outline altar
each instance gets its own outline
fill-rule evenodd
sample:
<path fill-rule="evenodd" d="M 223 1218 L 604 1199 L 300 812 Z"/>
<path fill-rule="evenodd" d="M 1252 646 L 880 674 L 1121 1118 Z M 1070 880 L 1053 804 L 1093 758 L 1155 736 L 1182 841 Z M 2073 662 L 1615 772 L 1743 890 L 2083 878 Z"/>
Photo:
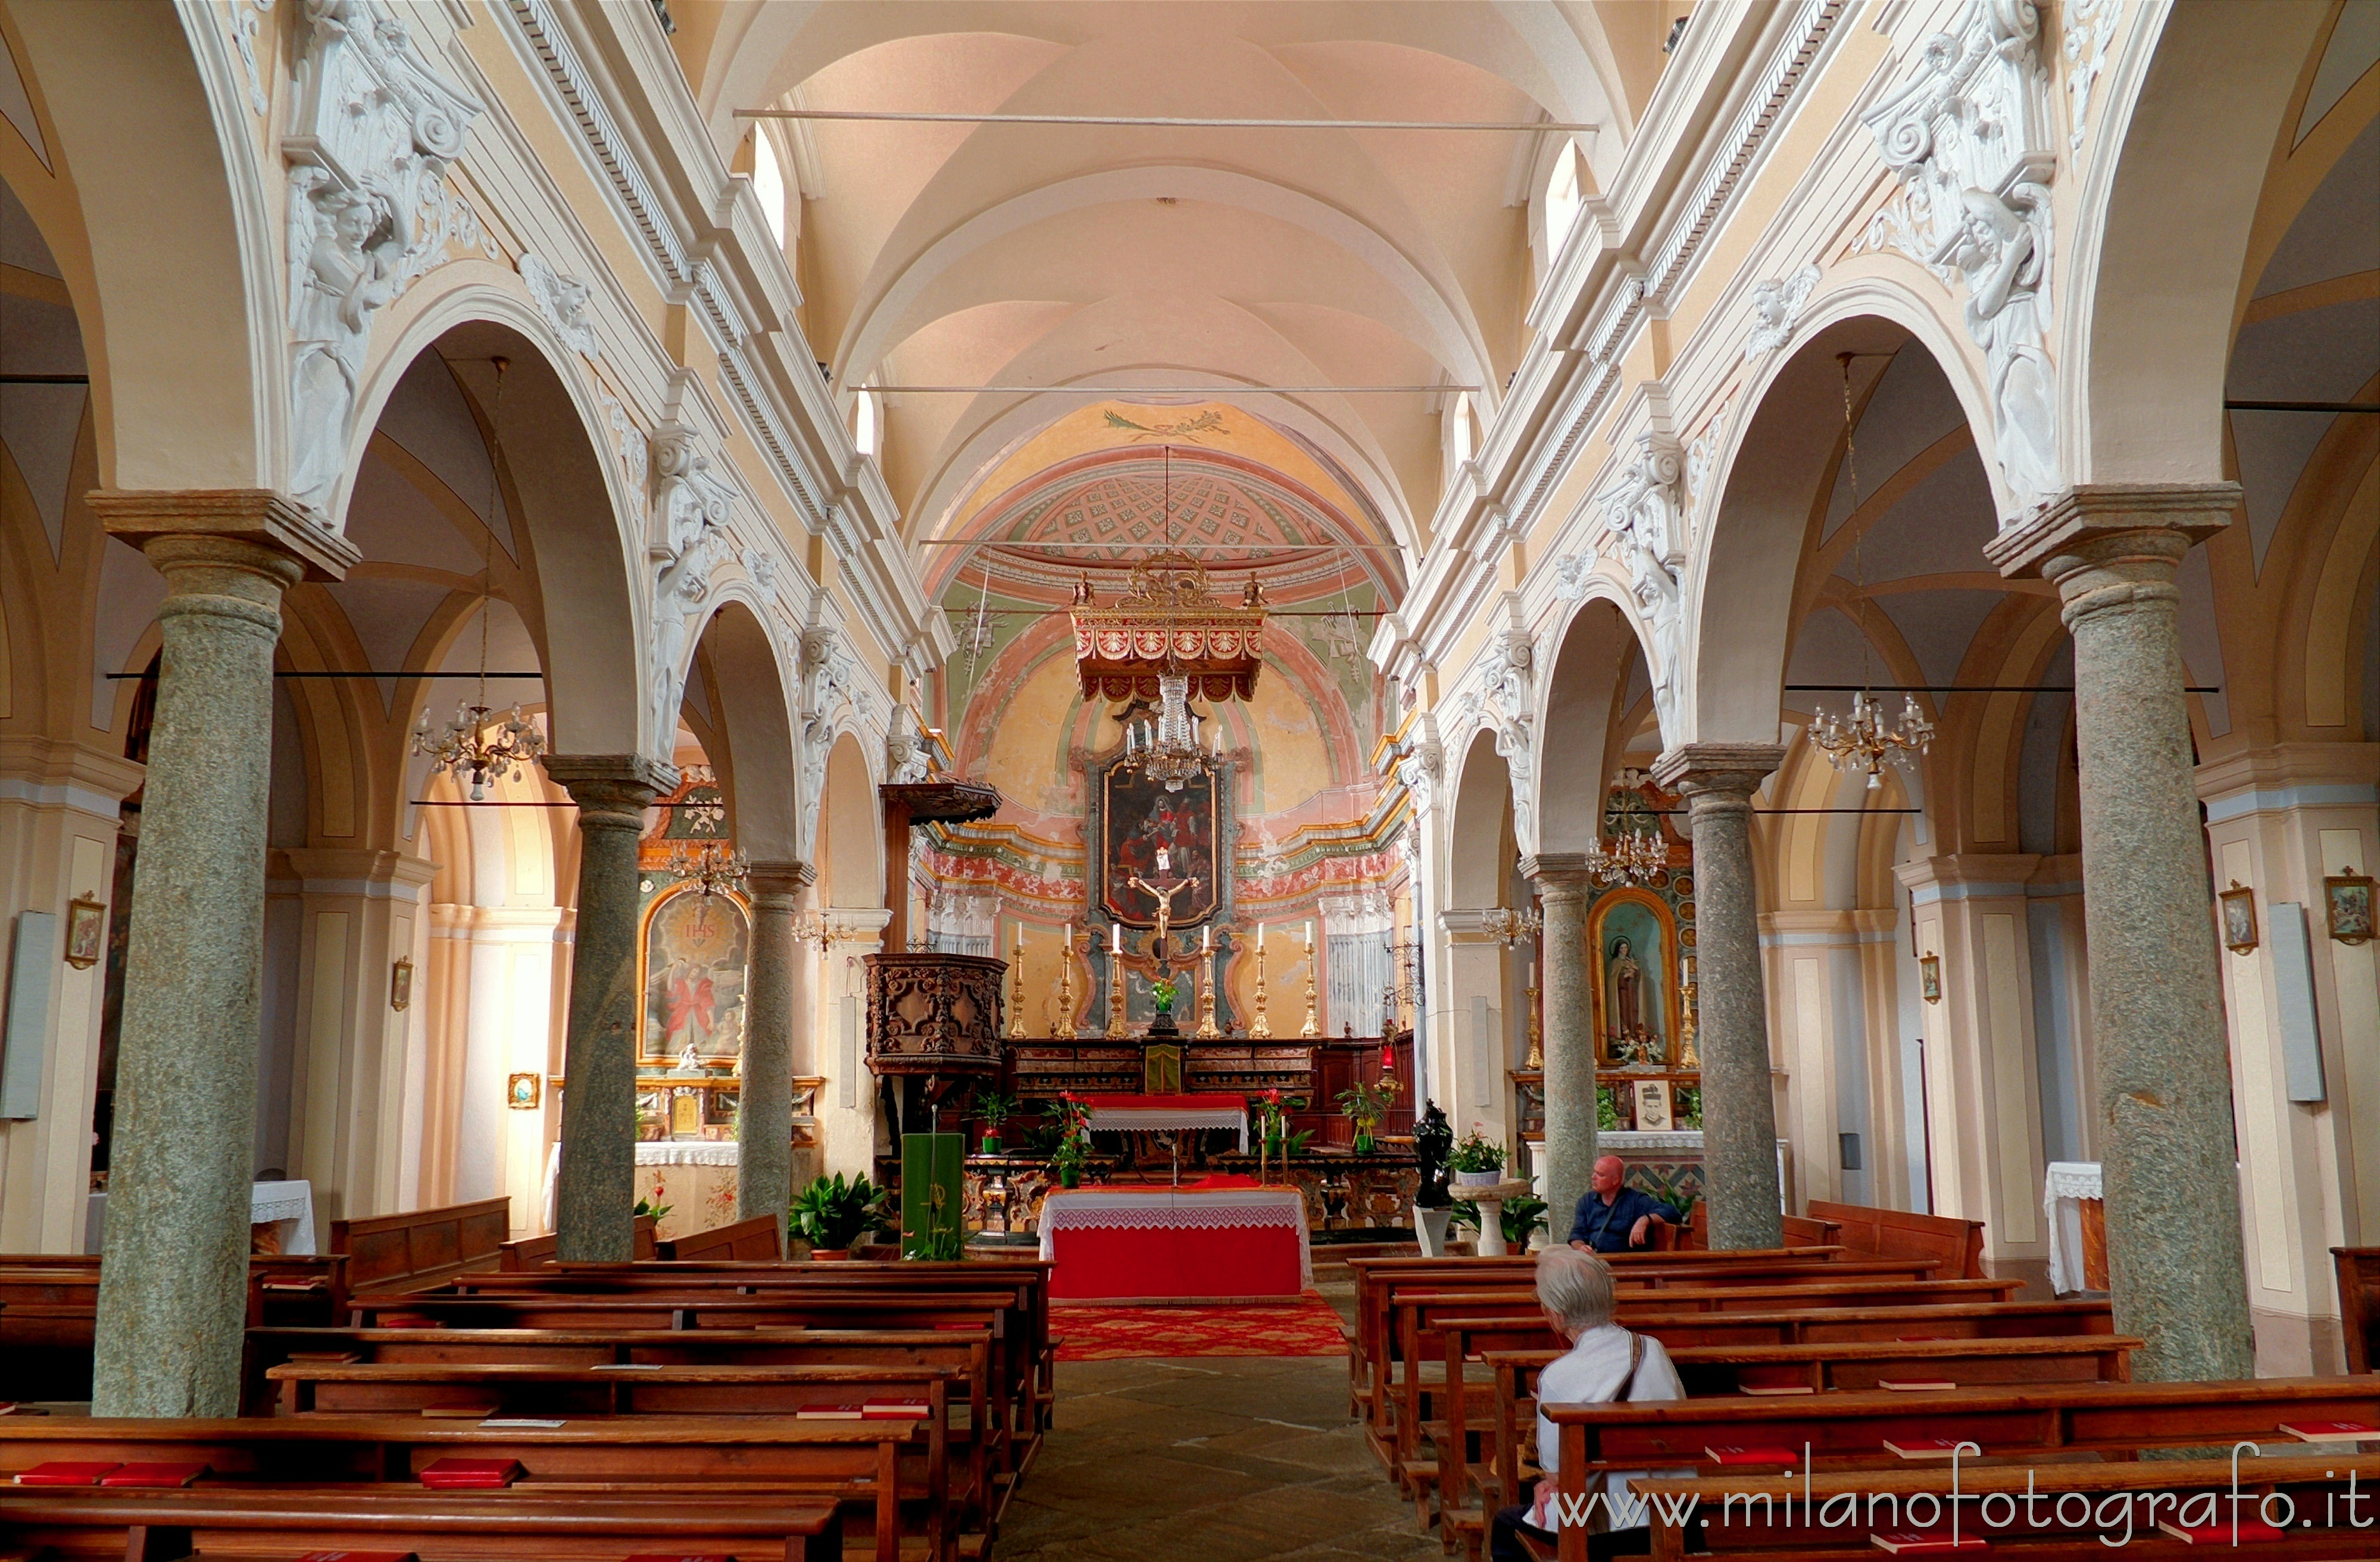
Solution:
<path fill-rule="evenodd" d="M 665 1241 L 731 1223 L 736 1218 L 739 1145 L 735 1140 L 660 1140 L 638 1142 L 635 1146 L 636 1196 L 669 1210 L 656 1222 L 655 1236 Z M 559 1143 L 551 1147 L 544 1175 L 540 1230 L 555 1230 L 556 1189 L 561 1150 Z"/>
<path fill-rule="evenodd" d="M 1232 1177 L 1179 1188 L 1054 1190 L 1042 1202 L 1038 1225 L 1040 1258 L 1053 1262 L 1052 1300 L 1213 1301 L 1297 1296 L 1310 1286 L 1312 1271 L 1305 1198 L 1296 1189 L 1256 1186 Z"/>

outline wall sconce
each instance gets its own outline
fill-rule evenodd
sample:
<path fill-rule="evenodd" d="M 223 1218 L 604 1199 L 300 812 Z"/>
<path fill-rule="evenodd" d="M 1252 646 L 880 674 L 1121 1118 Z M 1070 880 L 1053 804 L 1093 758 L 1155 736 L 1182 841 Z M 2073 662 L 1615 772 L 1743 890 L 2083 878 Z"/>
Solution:
<path fill-rule="evenodd" d="M 1926 1003 L 1938 1003 L 1941 999 L 1940 962 L 1938 954 L 1929 953 L 1921 956 L 1918 962 L 1922 997 Z"/>
<path fill-rule="evenodd" d="M 2254 893 L 2252 888 L 2244 888 L 2234 878 L 2229 889 L 2218 893 L 2224 945 L 2233 953 L 2245 955 L 2259 947 Z"/>
<path fill-rule="evenodd" d="M 394 1011 L 402 1011 L 409 1008 L 414 973 L 414 964 L 409 957 L 401 957 L 393 963 L 389 1004 Z"/>

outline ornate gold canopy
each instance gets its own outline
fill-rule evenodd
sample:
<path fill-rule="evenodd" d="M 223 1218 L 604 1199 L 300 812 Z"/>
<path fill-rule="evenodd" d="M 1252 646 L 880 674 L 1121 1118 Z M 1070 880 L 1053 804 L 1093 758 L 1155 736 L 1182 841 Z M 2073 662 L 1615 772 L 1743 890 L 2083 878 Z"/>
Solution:
<path fill-rule="evenodd" d="M 1158 698 L 1160 675 L 1172 671 L 1189 676 L 1191 696 L 1209 700 L 1251 697 L 1262 659 L 1262 634 L 1266 611 L 1261 589 L 1251 575 L 1239 606 L 1225 605 L 1209 595 L 1206 569 L 1187 554 L 1168 549 L 1133 566 L 1128 592 L 1109 607 L 1095 601 L 1087 578 L 1077 588 L 1072 616 L 1083 696 L 1115 701 Z"/>

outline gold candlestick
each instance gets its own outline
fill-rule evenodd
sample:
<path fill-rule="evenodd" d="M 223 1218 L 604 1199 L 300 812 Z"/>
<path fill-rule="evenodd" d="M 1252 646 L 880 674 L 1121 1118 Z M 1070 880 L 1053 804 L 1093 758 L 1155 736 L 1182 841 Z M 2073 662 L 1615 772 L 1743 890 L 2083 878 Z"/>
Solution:
<path fill-rule="evenodd" d="M 1075 1005 L 1071 978 L 1076 952 L 1071 924 L 1063 942 L 1061 964 L 1061 978 L 1058 995 L 1058 1021 L 1053 1029 L 1058 1036 L 1071 1037 L 1075 1034 Z"/>
<path fill-rule="evenodd" d="M 1247 1034 L 1251 1039 L 1271 1039 L 1272 1034 L 1268 1016 L 1268 999 L 1266 982 L 1266 952 L 1263 938 L 1259 936 L 1255 948 L 1256 963 L 1254 999 L 1254 1012 L 1249 1023 Z"/>
<path fill-rule="evenodd" d="M 1528 1071 L 1543 1071 L 1544 1065 L 1542 1023 L 1538 1004 L 1540 990 L 1537 987 L 1532 986 L 1524 989 L 1528 999 L 1527 1017 L 1527 1038 L 1528 1047 L 1524 1069 Z"/>
<path fill-rule="evenodd" d="M 1200 1019 L 1193 1036 L 1196 1039 L 1219 1039 L 1222 1034 L 1218 1025 L 1214 972 L 1210 960 L 1202 975 L 1200 1000 Z"/>
<path fill-rule="evenodd" d="M 1310 940 L 1305 944 L 1305 1015 L 1300 1033 L 1301 1038 L 1315 1038 L 1320 1035 L 1316 992 L 1314 946 Z"/>
<path fill-rule="evenodd" d="M 1013 961 L 1013 997 L 1010 1023 L 1007 1034 L 1011 1038 L 1024 1038 L 1029 1035 L 1026 1018 L 1026 992 L 1024 977 L 1024 963 L 1025 947 L 1020 925 L 1017 930 Z"/>
<path fill-rule="evenodd" d="M 1111 944 L 1108 1018 L 1105 1035 L 1110 1037 L 1121 1037 L 1127 1035 L 1124 996 L 1124 977 L 1120 947 Z"/>

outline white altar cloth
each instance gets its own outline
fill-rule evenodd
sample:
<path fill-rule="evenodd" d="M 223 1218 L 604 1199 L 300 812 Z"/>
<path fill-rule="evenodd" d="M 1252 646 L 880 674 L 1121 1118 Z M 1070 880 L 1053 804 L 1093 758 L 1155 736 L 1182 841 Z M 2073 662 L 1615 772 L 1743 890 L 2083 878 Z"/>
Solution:
<path fill-rule="evenodd" d="M 2081 1201 L 2103 1199 L 2102 1170 L 2099 1163 L 2049 1162 L 2046 1169 L 2043 1205 L 2048 1230 L 2048 1280 L 2055 1294 L 2069 1295 L 2085 1290 Z"/>
<path fill-rule="evenodd" d="M 310 1181 L 300 1180 L 252 1183 L 250 1225 L 273 1224 L 278 1228 L 281 1253 L 291 1255 L 314 1255 L 317 1251 Z M 107 1195 L 103 1192 L 88 1195 L 84 1252 L 96 1254 L 103 1251 L 103 1232 Z"/>
<path fill-rule="evenodd" d="M 1087 1098 L 1087 1127 L 1093 1132 L 1168 1132 L 1186 1129 L 1236 1131 L 1241 1153 L 1248 1152 L 1248 1108 L 1239 1097 L 1212 1096 L 1164 1095 L 1137 1096 L 1106 1096 Z"/>
<path fill-rule="evenodd" d="M 638 1141 L 635 1145 L 635 1165 L 639 1168 L 672 1167 L 738 1167 L 740 1146 L 736 1141 Z M 556 1225 L 556 1190 L 562 1146 L 557 1143 L 551 1147 L 543 1180 L 540 1230 L 552 1231 Z M 640 1183 L 637 1191 L 640 1197 L 647 1191 Z"/>

